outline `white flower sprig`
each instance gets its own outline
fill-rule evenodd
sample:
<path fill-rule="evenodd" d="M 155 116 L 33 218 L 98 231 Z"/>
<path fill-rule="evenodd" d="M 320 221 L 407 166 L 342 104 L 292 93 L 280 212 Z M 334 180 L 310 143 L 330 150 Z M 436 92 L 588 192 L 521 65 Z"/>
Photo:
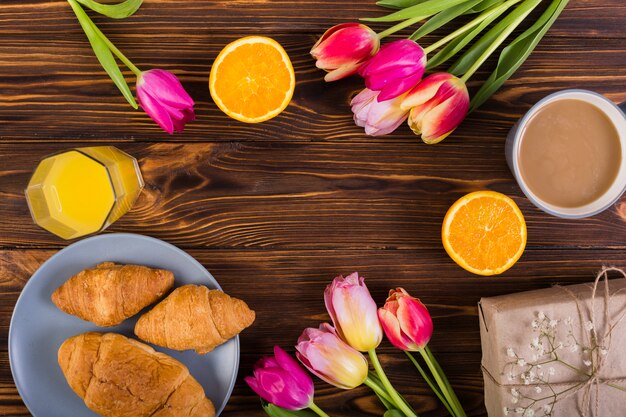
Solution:
<path fill-rule="evenodd" d="M 516 385 L 510 392 L 510 401 L 512 406 L 503 408 L 504 415 L 516 415 L 524 417 L 554 417 L 554 406 L 564 396 L 585 384 L 595 371 L 598 355 L 605 356 L 608 352 L 606 348 L 597 344 L 593 323 L 587 322 L 583 324 L 583 329 L 589 333 L 588 344 L 576 338 L 574 331 L 574 321 L 570 316 L 564 320 L 552 319 L 540 310 L 530 324 L 534 337 L 528 342 L 533 356 L 529 358 L 523 357 L 511 347 L 506 348 L 506 353 L 509 360 L 505 365 L 504 372 L 509 382 Z M 550 379 L 556 374 L 557 369 L 565 369 L 575 373 L 583 378 L 560 391 Z M 580 352 L 581 358 L 580 363 L 584 364 L 584 369 L 563 360 L 561 354 L 565 348 L 573 353 Z M 564 339 L 559 339 L 559 328 L 565 328 L 567 332 Z"/>

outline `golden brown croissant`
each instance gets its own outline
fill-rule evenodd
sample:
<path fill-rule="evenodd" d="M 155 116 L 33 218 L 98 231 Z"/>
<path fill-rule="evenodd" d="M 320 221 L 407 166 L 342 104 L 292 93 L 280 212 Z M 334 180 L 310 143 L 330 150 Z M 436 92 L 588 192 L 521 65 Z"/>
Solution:
<path fill-rule="evenodd" d="M 235 336 L 254 322 L 255 314 L 244 301 L 234 298 L 218 290 L 209 290 L 206 286 L 192 285 L 187 285 L 178 288 L 151 310 L 140 317 L 135 327 L 135 334 L 144 341 L 168 348 L 178 350 L 194 349 L 197 353 L 202 354 L 206 353 Z"/>
<path fill-rule="evenodd" d="M 156 351 L 149 346 L 115 333 L 85 333 L 67 339 L 60 347 L 58 353 L 58 361 L 69 385 L 91 410 L 105 417 L 215 417 L 215 411 L 212 403 L 205 395 L 203 388 L 189 373 L 188 369 L 181 363 L 167 355 Z"/>
<path fill-rule="evenodd" d="M 126 319 L 136 314 L 144 308 L 160 299 L 174 285 L 174 278 L 172 272 L 160 269 L 154 269 L 137 265 L 118 265 L 111 262 L 105 262 L 91 269 L 84 270 L 72 277 L 54 291 L 51 297 L 54 304 L 60 309 L 65 312 L 104 327 L 117 325 Z"/>

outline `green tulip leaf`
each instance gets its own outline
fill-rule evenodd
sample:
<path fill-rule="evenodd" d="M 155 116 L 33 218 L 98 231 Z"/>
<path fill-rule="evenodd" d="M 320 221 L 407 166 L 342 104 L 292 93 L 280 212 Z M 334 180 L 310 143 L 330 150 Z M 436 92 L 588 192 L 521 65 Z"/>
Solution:
<path fill-rule="evenodd" d="M 134 14 L 139 9 L 142 4 L 143 0 L 126 0 L 116 4 L 103 4 L 93 0 L 76 0 L 78 2 L 96 12 L 111 18 L 120 19 L 128 17 Z"/>
<path fill-rule="evenodd" d="M 305 410 L 296 411 L 288 410 L 282 408 L 270 403 L 268 403 L 262 400 L 262 407 L 265 412 L 271 417 L 317 417 L 317 415 L 311 411 Z"/>
<path fill-rule="evenodd" d="M 504 0 L 482 0 L 482 1 L 470 9 L 466 14 L 476 13 L 481 12 L 490 8 L 490 7 L 498 5 L 504 2 Z"/>
<path fill-rule="evenodd" d="M 473 97 L 470 104 L 470 111 L 474 110 L 486 101 L 525 61 L 561 13 L 567 4 L 569 0 L 553 0 L 550 5 L 533 25 L 520 35 L 507 46 L 502 51 L 499 57 L 497 67 L 487 80 Z"/>
<path fill-rule="evenodd" d="M 446 62 L 458 53 L 496 19 L 504 13 L 507 9 L 507 7 L 502 6 L 497 6 L 485 20 L 471 30 L 460 35 L 450 42 L 427 61 L 427 69 L 432 69 Z"/>
<path fill-rule="evenodd" d="M 68 0 L 78 19 L 90 43 L 97 58 L 104 69 L 129 103 L 137 110 L 138 106 L 132 93 L 122 74 L 116 61 L 108 46 L 98 34 L 93 23 L 78 3 L 74 0 Z"/>
<path fill-rule="evenodd" d="M 400 410 L 394 409 L 390 409 L 384 413 L 383 417 L 405 417 L 405 416 Z"/>
<path fill-rule="evenodd" d="M 422 3 L 428 0 L 381 0 L 376 3 L 377 5 L 383 7 L 394 9 L 402 9 Z"/>
<path fill-rule="evenodd" d="M 429 17 L 441 11 L 460 4 L 472 1 L 473 0 L 427 0 L 425 2 L 411 6 L 399 11 L 392 13 L 388 15 L 376 18 L 363 18 L 362 21 L 381 22 L 392 22 L 405 20 L 419 16 L 424 16 Z"/>
<path fill-rule="evenodd" d="M 437 29 L 464 13 L 476 5 L 485 0 L 470 0 L 470 1 L 463 3 L 457 5 L 442 11 L 433 16 L 408 38 L 415 41 Z"/>
<path fill-rule="evenodd" d="M 521 17 L 537 6 L 542 0 L 525 0 L 522 4 L 515 9 L 499 22 L 476 42 L 450 67 L 448 71 L 457 76 L 463 75 L 483 54 L 494 42 L 502 33 L 512 25 L 518 26 L 522 21 Z"/>

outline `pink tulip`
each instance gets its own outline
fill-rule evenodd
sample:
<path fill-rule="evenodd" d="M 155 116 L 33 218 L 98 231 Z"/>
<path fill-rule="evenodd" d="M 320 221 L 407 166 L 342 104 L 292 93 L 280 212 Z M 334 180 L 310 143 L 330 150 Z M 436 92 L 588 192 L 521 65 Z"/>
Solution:
<path fill-rule="evenodd" d="M 346 277 L 338 276 L 327 287 L 324 294 L 325 305 L 331 317 L 337 332 L 343 340 L 358 351 L 365 352 L 374 349 L 380 344 L 383 335 L 382 330 L 377 314 L 377 306 L 364 282 L 364 278 L 359 276 L 356 271 Z"/>
<path fill-rule="evenodd" d="M 409 92 L 402 103 L 402 108 L 406 110 L 410 109 L 409 120 L 409 125 L 414 132 L 421 137 L 425 143 L 432 144 L 440 142 L 456 129 L 464 119 L 469 109 L 470 98 L 464 81 L 449 73 L 442 72 L 430 75 Z"/>
<path fill-rule="evenodd" d="M 413 88 L 422 79 L 426 66 L 427 58 L 423 49 L 416 42 L 407 39 L 392 42 L 381 47 L 379 52 L 360 68 L 359 73 L 365 80 L 366 87 L 371 90 L 380 91 L 377 101 L 385 101 L 397 97 Z"/>
<path fill-rule="evenodd" d="M 296 356 L 305 367 L 320 378 L 330 384 L 342 389 L 352 389 L 364 383 L 368 375 L 368 363 L 364 356 L 341 340 L 337 335 L 333 327 L 326 323 L 322 323 L 318 329 L 312 328 L 306 328 L 298 340 L 296 348 L 298 352 Z"/>
<path fill-rule="evenodd" d="M 421 303 L 419 299 L 412 297 L 402 288 L 398 288 L 394 290 L 391 290 L 384 306 L 378 310 L 378 315 L 383 328 L 387 337 L 392 344 L 402 350 L 407 351 L 417 351 L 424 348 L 428 344 L 433 332 L 433 326 L 432 319 L 426 307 Z"/>
<path fill-rule="evenodd" d="M 345 23 L 334 26 L 325 32 L 313 47 L 310 52 L 313 57 L 317 60 L 316 65 L 319 68 L 329 72 L 324 79 L 328 82 L 340 79 L 356 73 L 361 65 L 378 51 L 380 46 L 380 42 L 376 33 L 366 25 L 355 23 Z"/>
<path fill-rule="evenodd" d="M 313 403 L 314 387 L 312 379 L 300 365 L 294 359 L 278 346 L 274 346 L 274 356 L 263 357 L 254 366 L 253 376 L 244 377 L 245 382 L 263 399 L 282 408 L 290 410 L 299 410 L 307 408 Z"/>
<path fill-rule="evenodd" d="M 365 133 L 372 136 L 378 136 L 387 134 L 392 132 L 408 118 L 408 110 L 401 109 L 401 104 L 404 96 L 400 96 L 394 99 L 383 101 L 376 100 L 380 92 L 373 91 L 366 88 L 353 98 L 351 102 L 352 110 L 354 114 L 354 120 L 356 125 L 365 128 Z"/>
<path fill-rule="evenodd" d="M 153 69 L 141 73 L 138 78 L 136 86 L 138 98 L 144 110 L 162 129 L 171 134 L 175 131 L 182 132 L 186 123 L 195 119 L 194 107 L 194 101 L 184 89 L 176 76 L 169 72 L 161 69 Z"/>

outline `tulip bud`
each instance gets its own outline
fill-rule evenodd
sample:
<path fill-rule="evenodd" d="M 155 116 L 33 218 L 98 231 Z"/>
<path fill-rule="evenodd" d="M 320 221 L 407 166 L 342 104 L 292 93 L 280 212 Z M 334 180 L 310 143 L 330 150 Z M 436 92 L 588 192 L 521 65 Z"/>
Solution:
<path fill-rule="evenodd" d="M 393 345 L 404 351 L 417 351 L 423 348 L 428 344 L 433 332 L 433 326 L 432 319 L 426 307 L 421 303 L 419 299 L 412 297 L 402 288 L 398 288 L 394 290 L 391 290 L 384 306 L 378 310 L 378 315 L 386 336 Z"/>
<path fill-rule="evenodd" d="M 327 287 L 324 293 L 325 304 L 337 332 L 342 339 L 358 351 L 365 352 L 376 348 L 382 340 L 382 329 L 377 316 L 377 306 L 364 282 L 364 278 L 359 276 L 356 271 L 346 277 L 338 276 Z"/>
<path fill-rule="evenodd" d="M 365 84 L 368 89 L 381 92 L 377 101 L 384 101 L 392 99 L 408 91 L 420 82 L 425 71 L 427 59 L 424 50 L 416 42 L 407 39 L 392 42 L 381 47 L 379 52 L 360 68 L 359 73 L 365 80 Z"/>
<path fill-rule="evenodd" d="M 394 99 L 383 101 L 376 100 L 380 92 L 373 91 L 366 88 L 354 97 L 351 102 L 352 110 L 354 114 L 354 120 L 356 125 L 365 128 L 365 133 L 372 136 L 378 136 L 387 134 L 392 132 L 401 124 L 405 121 L 408 116 L 408 110 L 404 110 L 400 107 L 404 96 L 400 96 Z"/>
<path fill-rule="evenodd" d="M 337 335 L 334 329 L 327 323 L 322 323 L 318 329 L 312 328 L 306 328 L 298 340 L 296 348 L 298 352 L 296 356 L 307 369 L 326 382 L 342 389 L 352 389 L 364 383 L 368 375 L 368 364 L 364 356 L 341 340 Z"/>
<path fill-rule="evenodd" d="M 429 75 L 410 91 L 401 104 L 402 108 L 406 110 L 410 109 L 408 123 L 415 134 L 420 135 L 424 143 L 433 144 L 440 142 L 456 129 L 464 119 L 469 109 L 470 98 L 464 81 L 449 73 L 442 72 Z"/>
<path fill-rule="evenodd" d="M 155 69 L 142 72 L 138 78 L 136 86 L 138 99 L 145 112 L 164 130 L 170 134 L 174 132 L 182 132 L 186 123 L 195 119 L 194 107 L 194 101 L 184 89 L 176 76 L 169 72 L 161 69 Z"/>
<path fill-rule="evenodd" d="M 316 59 L 316 66 L 319 68 L 329 72 L 325 77 L 325 81 L 329 82 L 337 80 L 356 73 L 361 65 L 378 51 L 380 46 L 380 42 L 376 33 L 366 25 L 355 23 L 344 23 L 333 27 L 326 31 L 313 47 L 310 52 L 312 56 Z"/>
<path fill-rule="evenodd" d="M 312 379 L 300 365 L 294 359 L 278 346 L 274 346 L 274 357 L 268 356 L 261 359 L 254 366 L 253 376 L 244 377 L 245 382 L 263 399 L 279 407 L 290 410 L 300 410 L 308 407 L 313 403 L 314 387 Z"/>

